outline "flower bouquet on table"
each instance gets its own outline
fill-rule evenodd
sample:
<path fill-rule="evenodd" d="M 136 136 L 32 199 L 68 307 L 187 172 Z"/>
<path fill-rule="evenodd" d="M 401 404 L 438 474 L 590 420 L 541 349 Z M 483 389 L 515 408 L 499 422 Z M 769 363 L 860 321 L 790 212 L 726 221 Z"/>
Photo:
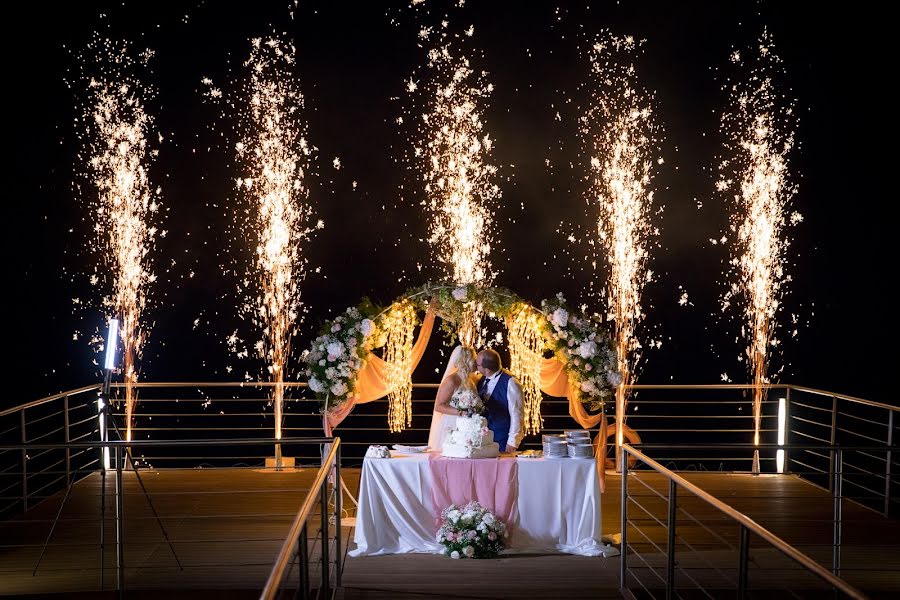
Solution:
<path fill-rule="evenodd" d="M 505 546 L 505 540 L 509 537 L 506 525 L 489 510 L 477 502 L 473 501 L 460 508 L 452 504 L 441 512 L 441 526 L 437 533 L 437 541 L 444 546 L 442 553 L 454 558 L 495 558 Z"/>
<path fill-rule="evenodd" d="M 482 400 L 476 391 L 471 389 L 462 388 L 455 390 L 448 405 L 457 410 L 460 416 L 469 417 L 476 415 L 480 415 L 484 409 L 484 405 Z"/>

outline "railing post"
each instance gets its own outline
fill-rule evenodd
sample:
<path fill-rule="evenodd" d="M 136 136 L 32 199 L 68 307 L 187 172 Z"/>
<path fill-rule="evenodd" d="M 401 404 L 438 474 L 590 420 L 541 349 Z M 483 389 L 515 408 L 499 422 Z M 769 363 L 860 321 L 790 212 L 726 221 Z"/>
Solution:
<path fill-rule="evenodd" d="M 298 554 L 300 562 L 298 576 L 298 590 L 294 597 L 300 600 L 309 600 L 309 574 L 308 537 L 306 524 L 304 524 L 298 539 Z"/>
<path fill-rule="evenodd" d="M 330 571 L 329 548 L 328 506 L 327 482 L 327 478 L 325 478 L 320 486 L 321 506 L 321 559 L 322 563 L 321 582 L 320 592 L 318 598 L 330 598 Z"/>
<path fill-rule="evenodd" d="M 628 467 L 627 452 L 623 450 L 620 455 L 621 465 L 621 508 L 620 512 L 621 516 L 620 563 L 620 571 L 619 575 L 620 585 L 620 590 L 626 590 L 626 580 L 627 566 L 626 562 L 627 552 L 627 508 L 628 494 L 627 490 L 628 472 Z"/>
<path fill-rule="evenodd" d="M 832 418 L 830 436 L 830 446 L 836 446 L 837 402 L 837 397 L 832 395 Z M 829 482 L 828 480 L 829 491 L 833 492 L 833 488 L 835 469 L 835 453 L 833 449 L 829 451 Z"/>
<path fill-rule="evenodd" d="M 789 474 L 790 470 L 790 452 L 788 449 L 791 444 L 791 425 L 790 421 L 791 409 L 791 388 L 789 385 L 786 389 L 785 400 L 785 416 L 784 420 L 785 426 L 785 448 L 783 448 L 784 463 L 783 474 Z"/>
<path fill-rule="evenodd" d="M 888 450 L 886 454 L 885 487 L 884 514 L 886 518 L 890 518 L 891 508 L 891 473 L 892 451 Z M 890 448 L 893 444 L 894 419 L 896 410 L 889 410 L 887 444 Z"/>
<path fill-rule="evenodd" d="M 101 481 L 100 502 L 100 589 L 104 591 L 105 587 L 105 525 L 106 517 L 105 513 L 106 507 L 106 483 L 107 469 L 103 467 L 102 460 L 103 454 L 106 450 L 106 447 L 101 440 L 100 453 L 100 477 Z"/>
<path fill-rule="evenodd" d="M 833 477 L 832 493 L 833 497 L 833 552 L 832 571 L 836 576 L 840 576 L 841 566 L 842 521 L 842 493 L 843 471 L 843 458 L 842 451 L 839 447 L 835 452 L 835 471 Z"/>
<path fill-rule="evenodd" d="M 115 451 L 116 475 L 115 481 L 116 485 L 116 527 L 117 549 L 117 589 L 121 598 L 125 589 L 124 572 L 125 565 L 124 560 L 124 494 L 122 474 L 123 459 L 121 446 L 116 444 Z"/>
<path fill-rule="evenodd" d="M 23 448 L 21 452 L 22 472 L 22 493 L 23 511 L 27 511 L 28 507 L 27 476 L 27 450 Z M 21 442 L 23 445 L 27 444 L 25 409 L 23 408 L 20 413 Z"/>
<path fill-rule="evenodd" d="M 666 595 L 666 600 L 672 600 L 675 596 L 675 555 L 676 533 L 676 501 L 677 486 L 674 480 L 669 480 L 668 514 L 667 529 L 668 527 L 667 558 Z"/>
<path fill-rule="evenodd" d="M 69 396 L 65 395 L 63 400 L 64 408 L 64 439 L 67 446 L 65 449 L 65 459 L 66 479 L 67 485 L 71 483 L 71 454 L 68 445 L 70 442 L 70 434 L 69 427 L 70 429 L 69 408 Z"/>
<path fill-rule="evenodd" d="M 341 445 L 339 441 L 336 453 L 334 488 L 335 492 L 335 534 L 336 538 L 335 543 L 335 587 L 338 588 L 341 586 L 343 556 L 341 550 L 341 541 L 342 497 L 343 489 L 341 477 Z"/>
<path fill-rule="evenodd" d="M 739 600 L 746 598 L 748 579 L 749 547 L 749 532 L 744 525 L 740 525 L 739 536 L 739 554 L 738 577 L 738 592 L 737 596 Z"/>

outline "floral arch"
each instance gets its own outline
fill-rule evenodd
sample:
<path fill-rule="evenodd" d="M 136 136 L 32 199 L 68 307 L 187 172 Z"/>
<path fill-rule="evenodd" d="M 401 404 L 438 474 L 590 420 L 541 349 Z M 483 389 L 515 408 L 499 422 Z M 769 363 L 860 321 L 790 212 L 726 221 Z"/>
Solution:
<path fill-rule="evenodd" d="M 310 348 L 303 353 L 309 387 L 321 401 L 325 433 L 329 435 L 349 414 L 356 404 L 367 403 L 387 396 L 389 401 L 388 422 L 391 432 L 402 431 L 411 421 L 412 374 L 422 357 L 430 339 L 436 317 L 442 318 L 441 327 L 469 344 L 478 331 L 481 315 L 499 318 L 505 322 L 511 359 L 509 369 L 519 380 L 523 388 L 524 412 L 523 424 L 526 433 L 538 433 L 541 428 L 541 392 L 553 397 L 568 397 L 570 415 L 585 429 L 601 425 L 599 439 L 606 440 L 603 406 L 622 379 L 616 368 L 616 354 L 607 328 L 600 318 L 568 307 L 562 294 L 542 302 L 540 310 L 506 288 L 444 283 L 430 283 L 410 290 L 383 310 L 366 299 L 325 324 Z M 420 332 L 415 340 L 415 328 L 420 325 Z M 373 352 L 382 348 L 381 358 Z"/>

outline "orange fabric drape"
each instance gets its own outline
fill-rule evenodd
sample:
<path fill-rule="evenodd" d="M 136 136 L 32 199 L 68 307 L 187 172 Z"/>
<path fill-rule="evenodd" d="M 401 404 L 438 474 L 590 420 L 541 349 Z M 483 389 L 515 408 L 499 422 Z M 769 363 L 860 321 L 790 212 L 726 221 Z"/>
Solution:
<path fill-rule="evenodd" d="M 541 391 L 553 397 L 567 397 L 569 405 L 569 415 L 586 430 L 599 425 L 600 430 L 596 440 L 596 452 L 598 473 L 601 493 L 605 492 L 605 466 L 607 431 L 607 421 L 604 413 L 593 415 L 588 414 L 579 398 L 579 390 L 573 388 L 570 384 L 562 362 L 555 358 L 543 359 L 541 370 L 541 379 L 540 383 Z"/>
<path fill-rule="evenodd" d="M 371 353 L 365 365 L 360 371 L 357 380 L 356 396 L 350 398 L 338 407 L 325 415 L 323 421 L 326 436 L 331 437 L 333 428 L 339 425 L 350 413 L 356 404 L 371 402 L 387 395 L 388 391 L 385 378 L 385 361 Z M 426 313 L 417 339 L 412 350 L 412 371 L 418 365 L 428 344 L 433 328 L 435 317 L 434 312 L 429 308 Z"/>

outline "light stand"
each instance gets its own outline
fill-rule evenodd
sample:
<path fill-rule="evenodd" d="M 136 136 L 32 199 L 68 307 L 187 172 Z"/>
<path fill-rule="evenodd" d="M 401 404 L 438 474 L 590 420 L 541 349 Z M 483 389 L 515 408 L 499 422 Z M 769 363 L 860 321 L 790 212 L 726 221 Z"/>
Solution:
<path fill-rule="evenodd" d="M 134 474 L 139 484 L 157 523 L 178 565 L 179 569 L 183 571 L 183 567 L 174 548 L 162 521 L 157 512 L 150 496 L 139 473 L 138 465 L 134 460 L 129 446 L 125 446 L 125 454 L 117 453 L 117 482 L 120 482 L 120 477 L 122 466 L 120 463 L 126 461 L 130 463 Z M 125 441 L 122 437 L 114 418 L 111 421 L 117 437 L 120 442 Z M 121 484 L 117 484 L 117 498 L 120 498 L 122 493 Z M 122 540 L 120 540 L 120 549 L 121 545 Z M 103 502 L 101 498 L 101 507 Z M 106 409 L 108 411 L 108 403 Z"/>
<path fill-rule="evenodd" d="M 130 446 L 125 446 L 125 455 L 117 448 L 116 453 L 116 513 L 122 513 L 122 474 L 123 463 L 131 463 L 131 467 L 156 521 L 171 551 L 179 570 L 184 571 L 168 533 L 154 506 L 140 473 L 132 455 Z M 115 419 L 111 418 L 109 412 L 109 399 L 110 383 L 115 365 L 115 353 L 119 323 L 117 319 L 111 319 L 110 324 L 106 350 L 106 375 L 103 380 L 103 391 L 101 395 L 102 424 L 111 423 L 120 443 L 124 440 Z M 116 532 L 119 543 L 118 547 L 119 551 L 120 563 L 124 563 L 122 556 L 124 526 L 122 514 L 118 514 L 116 521 Z M 104 508 L 103 493 L 101 496 L 100 503 L 101 521 Z M 108 426 L 104 426 L 105 439 L 109 437 Z M 118 567 L 121 573 L 122 564 Z M 109 451 L 106 447 L 107 458 Z M 103 530 L 101 525 L 101 538 Z"/>
<path fill-rule="evenodd" d="M 98 411 L 99 427 L 102 445 L 101 450 L 102 457 L 101 476 L 100 535 L 100 556 L 101 590 L 104 589 L 105 543 L 105 511 L 106 489 L 106 474 L 110 467 L 108 439 L 108 431 L 107 426 L 109 414 L 111 375 L 115 367 L 115 351 L 118 339 L 118 319 L 110 318 L 104 365 L 104 380 L 98 400 Z"/>
<path fill-rule="evenodd" d="M 123 567 L 122 550 L 123 550 L 122 497 L 123 492 L 121 479 L 122 463 L 129 462 L 150 508 L 161 531 L 178 565 L 179 569 L 183 571 L 183 567 L 139 473 L 137 464 L 133 458 L 130 446 L 125 446 L 125 455 L 117 447 L 116 456 L 116 476 L 117 514 L 117 529 L 119 560 L 119 568 L 121 573 Z M 105 364 L 105 375 L 99 404 L 101 415 L 101 426 L 104 442 L 108 442 L 108 423 L 111 423 L 119 442 L 125 441 L 121 435 L 115 420 L 109 413 L 110 401 L 111 376 L 115 366 L 115 351 L 117 343 L 118 319 L 111 319 L 110 325 Z M 101 504 L 101 574 L 103 569 L 104 524 L 105 516 L 105 472 L 109 467 L 109 447 L 104 447 L 106 461 L 101 472 L 102 481 Z M 124 582 L 120 582 L 120 591 L 123 587 Z"/>

